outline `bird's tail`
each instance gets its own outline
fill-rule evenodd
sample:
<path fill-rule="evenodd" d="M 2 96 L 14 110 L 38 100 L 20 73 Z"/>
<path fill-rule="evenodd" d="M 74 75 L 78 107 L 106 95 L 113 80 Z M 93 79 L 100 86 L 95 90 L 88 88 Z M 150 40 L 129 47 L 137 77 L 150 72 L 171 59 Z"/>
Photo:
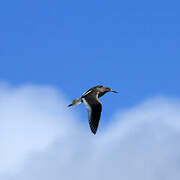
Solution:
<path fill-rule="evenodd" d="M 78 99 L 74 99 L 72 102 L 72 104 L 69 104 L 68 107 L 74 106 L 78 105 L 82 103 L 82 99 L 80 98 L 76 98 Z"/>

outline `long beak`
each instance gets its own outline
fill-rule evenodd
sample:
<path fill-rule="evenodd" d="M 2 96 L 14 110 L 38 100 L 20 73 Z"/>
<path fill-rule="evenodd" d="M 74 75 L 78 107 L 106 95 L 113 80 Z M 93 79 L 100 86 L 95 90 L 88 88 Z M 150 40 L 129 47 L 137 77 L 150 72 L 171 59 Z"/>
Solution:
<path fill-rule="evenodd" d="M 110 91 L 110 92 L 119 93 L 117 91 L 111 90 Z"/>

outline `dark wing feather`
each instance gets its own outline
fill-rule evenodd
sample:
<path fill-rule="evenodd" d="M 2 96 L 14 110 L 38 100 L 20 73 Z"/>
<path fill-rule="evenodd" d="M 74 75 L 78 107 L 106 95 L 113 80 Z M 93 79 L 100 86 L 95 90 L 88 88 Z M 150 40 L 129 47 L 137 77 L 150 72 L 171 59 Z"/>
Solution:
<path fill-rule="evenodd" d="M 97 100 L 97 95 L 93 93 L 89 93 L 89 94 L 83 97 L 83 100 L 86 107 L 88 111 L 88 115 L 89 123 L 91 130 L 95 135 L 99 124 L 100 116 L 101 116 L 102 106 L 98 99 Z"/>

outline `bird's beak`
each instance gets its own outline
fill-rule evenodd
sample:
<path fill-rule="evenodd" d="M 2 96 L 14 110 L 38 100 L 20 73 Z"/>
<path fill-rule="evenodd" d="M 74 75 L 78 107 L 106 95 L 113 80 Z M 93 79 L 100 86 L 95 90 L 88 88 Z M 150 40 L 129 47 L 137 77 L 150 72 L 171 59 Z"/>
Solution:
<path fill-rule="evenodd" d="M 110 92 L 118 93 L 118 92 L 114 90 L 110 90 Z"/>

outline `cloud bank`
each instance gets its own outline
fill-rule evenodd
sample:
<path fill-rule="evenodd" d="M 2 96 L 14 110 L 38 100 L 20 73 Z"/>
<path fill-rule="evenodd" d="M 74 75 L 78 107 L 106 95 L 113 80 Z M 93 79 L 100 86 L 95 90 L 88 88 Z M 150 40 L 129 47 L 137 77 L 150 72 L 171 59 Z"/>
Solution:
<path fill-rule="evenodd" d="M 89 129 L 79 120 L 78 114 L 66 108 L 68 103 L 62 93 L 53 88 L 46 86 L 38 86 L 30 85 L 22 86 L 17 88 L 1 85 L 0 88 L 0 147 L 0 179 L 5 180 L 47 180 L 51 179 L 56 180 L 69 180 L 76 179 L 80 180 L 101 179 L 107 180 L 112 179 L 120 179 L 127 180 L 131 179 L 138 180 L 180 180 L 180 100 L 171 98 L 159 97 L 148 99 L 136 106 L 116 113 L 111 120 L 111 123 L 95 136 L 91 134 Z"/>

